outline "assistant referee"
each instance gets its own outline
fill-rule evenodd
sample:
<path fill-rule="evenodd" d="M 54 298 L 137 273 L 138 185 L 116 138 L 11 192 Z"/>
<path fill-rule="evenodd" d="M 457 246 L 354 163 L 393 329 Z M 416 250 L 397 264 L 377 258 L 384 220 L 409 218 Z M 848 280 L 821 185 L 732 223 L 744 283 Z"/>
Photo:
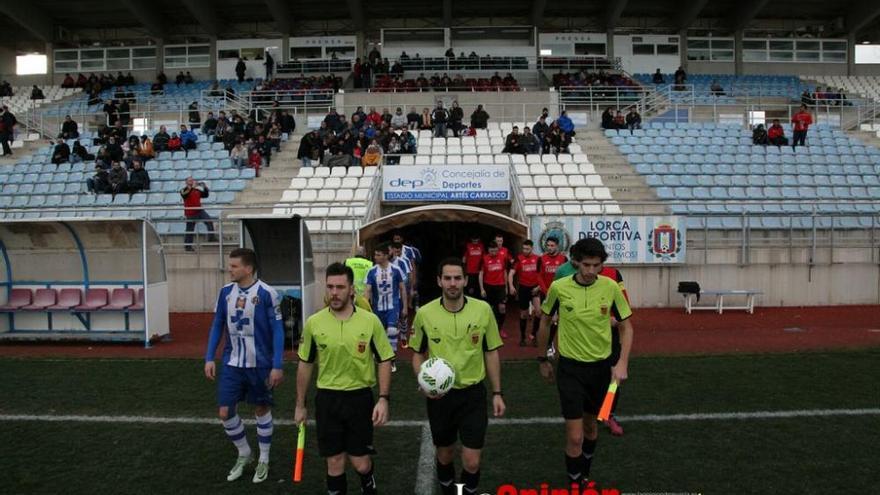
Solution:
<path fill-rule="evenodd" d="M 460 480 L 466 493 L 476 493 L 479 482 L 481 455 L 488 423 L 487 408 L 487 393 L 483 382 L 487 374 L 492 387 L 493 414 L 497 417 L 503 416 L 506 407 L 501 390 L 499 348 L 503 345 L 492 310 L 486 302 L 465 296 L 464 291 L 468 281 L 462 261 L 456 258 L 447 258 L 438 265 L 438 284 L 442 290 L 442 296 L 421 307 L 416 314 L 413 325 L 413 335 L 410 342 L 413 350 L 413 368 L 417 375 L 422 363 L 429 357 L 443 358 L 451 364 L 455 372 L 455 382 L 452 390 L 442 397 L 427 400 L 427 410 L 433 441 L 436 448 L 436 469 L 442 495 L 456 494 L 454 460 L 456 441 L 460 439 L 462 467 Z"/>
<path fill-rule="evenodd" d="M 315 407 L 319 452 L 327 461 L 327 494 L 346 495 L 345 454 L 360 476 L 362 494 L 373 495 L 377 493 L 373 464 L 370 455 L 375 453 L 373 447 L 373 427 L 382 425 L 387 421 L 392 360 L 394 355 L 382 324 L 373 313 L 355 307 L 352 302 L 354 293 L 352 269 L 340 263 L 333 263 L 326 269 L 326 289 L 329 306 L 310 316 L 305 324 L 299 350 L 295 423 L 300 424 L 307 419 L 306 397 L 316 359 L 318 364 L 317 392 L 315 398 Z M 372 388 L 376 383 L 376 361 L 378 364 L 379 399 L 374 403 Z"/>
<path fill-rule="evenodd" d="M 561 278 L 553 282 L 542 306 L 542 316 L 538 339 L 539 349 L 547 349 L 551 315 L 558 310 L 558 348 L 559 362 L 556 379 L 566 431 L 565 459 L 569 482 L 587 483 L 595 450 L 598 433 L 596 417 L 611 380 L 622 381 L 627 378 L 628 360 L 632 342 L 631 309 L 619 285 L 614 280 L 599 276 L 607 257 L 604 245 L 597 238 L 580 239 L 571 247 L 570 254 L 577 270 L 572 276 Z M 613 365 L 612 344 L 612 316 L 619 322 L 621 349 L 617 363 Z M 553 367 L 545 355 L 538 356 L 541 376 L 550 381 L 554 378 Z"/>

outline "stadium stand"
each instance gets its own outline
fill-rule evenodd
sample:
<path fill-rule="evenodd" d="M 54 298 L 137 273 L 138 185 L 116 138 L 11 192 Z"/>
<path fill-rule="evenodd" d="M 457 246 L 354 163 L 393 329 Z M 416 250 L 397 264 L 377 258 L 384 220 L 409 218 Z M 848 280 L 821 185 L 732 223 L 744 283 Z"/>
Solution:
<path fill-rule="evenodd" d="M 807 83 L 794 76 L 746 75 L 737 76 L 720 74 L 692 74 L 688 76 L 680 91 L 675 91 L 672 82 L 675 78 L 669 73 L 664 75 L 665 84 L 655 85 L 653 81 L 654 74 L 634 74 L 635 80 L 647 87 L 655 86 L 662 90 L 668 90 L 670 97 L 675 101 L 690 101 L 700 105 L 725 104 L 736 104 L 736 97 L 776 97 L 798 99 L 804 91 L 812 91 L 814 86 Z M 713 94 L 712 87 L 713 83 L 720 85 L 723 90 L 723 94 Z"/>
<path fill-rule="evenodd" d="M 645 179 L 648 185 L 654 187 L 659 198 L 669 202 L 674 213 L 690 215 L 688 228 L 741 229 L 748 214 L 750 228 L 812 228 L 815 222 L 823 228 L 830 227 L 831 216 L 812 217 L 813 213 L 844 214 L 835 220 L 837 228 L 859 228 L 872 225 L 871 215 L 877 213 L 876 206 L 857 201 L 880 198 L 880 149 L 869 146 L 837 129 L 820 125 L 810 128 L 807 147 L 754 146 L 748 131 L 738 126 L 727 126 L 708 123 L 654 123 L 632 133 L 606 130 L 606 134 Z M 787 135 L 791 134 L 790 126 L 785 125 Z M 784 200 L 792 203 L 779 205 Z"/>

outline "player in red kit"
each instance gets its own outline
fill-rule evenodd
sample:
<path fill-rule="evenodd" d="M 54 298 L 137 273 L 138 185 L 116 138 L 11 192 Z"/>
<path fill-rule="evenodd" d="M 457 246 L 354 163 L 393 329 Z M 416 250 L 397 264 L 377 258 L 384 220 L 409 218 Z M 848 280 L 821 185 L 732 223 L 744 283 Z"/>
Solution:
<path fill-rule="evenodd" d="M 522 252 L 515 257 L 514 264 L 509 272 L 508 281 L 509 294 L 517 299 L 520 312 L 520 346 L 526 346 L 527 326 L 530 303 L 534 313 L 532 331 L 528 336 L 529 341 L 534 341 L 536 335 L 539 328 L 540 319 L 539 314 L 541 300 L 540 295 L 539 277 L 540 259 L 533 251 L 533 244 L 532 240 L 525 240 L 522 246 Z"/>
<path fill-rule="evenodd" d="M 480 297 L 479 280 L 479 276 L 482 259 L 486 252 L 485 246 L 477 235 L 471 237 L 470 242 L 467 243 L 462 260 L 465 265 L 468 282 L 466 290 L 469 297 Z"/>
<path fill-rule="evenodd" d="M 550 286 L 553 282 L 558 268 L 568 262 L 568 258 L 564 254 L 559 251 L 559 240 L 555 237 L 550 236 L 545 240 L 544 247 L 544 252 L 540 258 L 540 270 L 539 283 L 542 300 L 546 297 Z M 555 338 L 557 327 L 558 315 L 553 315 L 550 331 L 550 341 L 552 346 Z M 537 339 L 532 342 L 537 346 Z"/>
<path fill-rule="evenodd" d="M 491 307 L 496 319 L 499 328 L 502 328 L 503 321 L 505 316 L 507 291 L 506 290 L 507 283 L 506 282 L 509 264 L 507 259 L 501 256 L 498 246 L 493 244 L 488 247 L 489 253 L 483 257 L 481 269 L 478 277 L 481 295 Z M 506 338 L 507 336 L 505 332 L 501 331 L 501 337 Z"/>

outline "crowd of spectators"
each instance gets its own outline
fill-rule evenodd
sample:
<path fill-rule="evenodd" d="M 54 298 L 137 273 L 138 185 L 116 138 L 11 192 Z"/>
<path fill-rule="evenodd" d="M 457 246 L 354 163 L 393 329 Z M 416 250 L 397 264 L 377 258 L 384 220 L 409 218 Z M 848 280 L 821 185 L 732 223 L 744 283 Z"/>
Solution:
<path fill-rule="evenodd" d="M 818 105 L 833 106 L 851 106 L 853 103 L 847 99 L 846 93 L 841 88 L 834 88 L 829 86 L 824 88 L 820 86 L 816 88 L 813 92 L 806 90 L 801 94 L 801 103 L 810 106 Z"/>
<path fill-rule="evenodd" d="M 625 116 L 621 110 L 613 107 L 609 107 L 601 114 L 601 128 L 605 130 L 616 130 L 618 131 L 627 129 L 631 132 L 636 129 L 641 129 L 642 119 L 635 106 L 631 106 Z"/>
<path fill-rule="evenodd" d="M 440 91 L 519 91 L 520 87 L 514 76 L 509 72 L 503 77 L 496 71 L 491 77 L 475 78 L 464 78 L 460 73 L 451 77 L 446 73 L 435 73 L 429 78 L 422 72 L 416 79 L 405 79 L 400 75 L 394 74 L 377 76 L 372 91 L 379 92 L 405 92 Z"/>
<path fill-rule="evenodd" d="M 569 153 L 568 148 L 575 133 L 573 123 L 565 111 L 561 112 L 560 116 L 555 119 L 550 118 L 548 109 L 544 108 L 537 120 L 531 127 L 525 126 L 521 134 L 517 125 L 513 127 L 511 132 L 505 137 L 505 146 L 501 152 L 515 154 L 550 154 Z"/>
<path fill-rule="evenodd" d="M 608 73 L 601 70 L 597 72 L 589 72 L 583 71 L 572 73 L 565 73 L 560 71 L 552 76 L 552 82 L 555 87 L 618 87 L 639 87 L 637 83 L 625 75 L 616 73 Z"/>

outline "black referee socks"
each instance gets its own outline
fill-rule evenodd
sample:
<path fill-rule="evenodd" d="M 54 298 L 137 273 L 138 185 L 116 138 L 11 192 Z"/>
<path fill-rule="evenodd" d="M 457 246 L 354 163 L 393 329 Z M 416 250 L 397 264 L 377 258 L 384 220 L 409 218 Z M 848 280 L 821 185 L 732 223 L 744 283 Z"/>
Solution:
<path fill-rule="evenodd" d="M 363 495 L 377 495 L 377 489 L 375 480 L 374 475 L 374 469 L 372 465 L 367 473 L 358 473 L 360 477 L 362 492 Z"/>
<path fill-rule="evenodd" d="M 461 469 L 461 481 L 464 485 L 464 489 L 465 493 L 470 494 L 476 494 L 480 478 L 480 470 L 478 470 L 474 473 L 471 473 L 464 469 Z"/>
<path fill-rule="evenodd" d="M 455 469 L 453 463 L 447 464 L 441 464 L 437 459 L 436 466 L 437 477 L 441 487 L 441 491 L 442 495 L 455 495 L 456 491 L 455 480 Z"/>
<path fill-rule="evenodd" d="M 582 445 L 582 456 L 584 460 L 583 469 L 582 473 L 584 478 L 589 478 L 590 471 L 593 458 L 596 448 L 597 440 L 591 440 L 584 438 Z"/>
<path fill-rule="evenodd" d="M 347 495 L 347 482 L 345 474 L 343 474 L 336 476 L 332 476 L 328 474 L 326 478 L 326 482 L 328 491 L 328 495 Z"/>
<path fill-rule="evenodd" d="M 573 483 L 580 483 L 584 476 L 583 472 L 584 468 L 584 456 L 571 457 L 566 454 L 565 459 L 566 468 L 568 476 L 568 482 Z"/>

